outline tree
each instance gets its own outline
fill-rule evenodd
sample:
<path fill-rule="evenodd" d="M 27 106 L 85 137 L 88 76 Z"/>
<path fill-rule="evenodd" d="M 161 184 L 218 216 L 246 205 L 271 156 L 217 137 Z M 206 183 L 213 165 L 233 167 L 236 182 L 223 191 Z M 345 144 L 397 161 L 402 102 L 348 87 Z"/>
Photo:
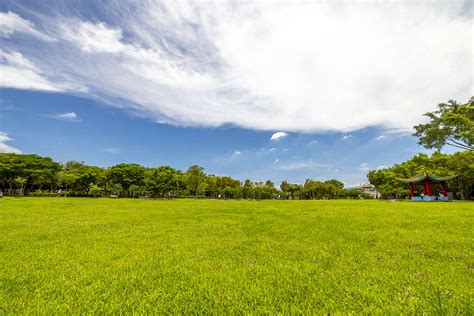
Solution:
<path fill-rule="evenodd" d="M 2 191 L 12 194 L 15 188 L 19 190 L 19 194 L 24 195 L 28 194 L 29 191 L 38 188 L 40 189 L 44 186 L 48 186 L 51 191 L 57 178 L 57 174 L 60 170 L 61 166 L 48 157 L 42 157 L 35 155 L 0 154 L 0 176 L 2 188 Z"/>
<path fill-rule="evenodd" d="M 104 171 L 102 168 L 95 166 L 87 166 L 82 162 L 72 161 L 68 161 L 63 165 L 63 169 L 59 175 L 59 181 L 61 185 L 65 187 L 66 191 L 71 190 L 73 193 L 83 195 L 88 195 L 92 184 L 96 184 L 99 185 L 103 180 L 104 176 Z"/>
<path fill-rule="evenodd" d="M 425 124 L 421 124 L 414 126 L 415 132 L 413 135 L 419 137 L 419 144 L 429 149 L 434 148 L 439 151 L 443 146 L 448 145 L 459 149 L 468 150 L 474 150 L 474 97 L 472 97 L 467 104 L 462 105 L 453 100 L 449 100 L 448 103 L 439 103 L 437 111 L 425 113 L 424 115 L 429 118 L 429 122 Z"/>
<path fill-rule="evenodd" d="M 145 169 L 146 168 L 137 164 L 129 163 L 131 164 L 121 163 L 123 164 L 118 164 L 108 169 L 106 177 L 108 181 L 112 186 L 116 184 L 120 184 L 126 196 L 130 196 L 129 187 L 134 184 L 140 186 L 143 184 Z"/>
<path fill-rule="evenodd" d="M 250 179 L 246 179 L 243 184 L 242 187 L 241 194 L 242 192 L 242 197 L 246 199 L 250 199 L 255 197 L 255 188 L 254 184 Z"/>
<path fill-rule="evenodd" d="M 393 167 L 370 171 L 368 175 L 369 182 L 375 186 L 377 190 L 381 193 L 383 198 L 399 198 L 404 196 L 408 196 L 409 191 L 406 185 L 397 180 L 397 178 L 409 178 L 417 175 L 422 172 L 426 172 L 441 176 L 457 175 L 458 177 L 448 183 L 448 191 L 453 192 L 457 198 L 464 199 L 474 198 L 474 151 L 465 151 L 456 153 L 451 155 L 434 152 L 431 157 L 425 154 L 420 154 L 413 157 L 409 160 L 399 164 L 394 165 Z"/>
<path fill-rule="evenodd" d="M 160 167 L 147 169 L 145 173 L 145 183 L 146 189 L 152 193 L 154 197 L 165 196 L 163 195 L 171 194 L 179 190 L 180 186 L 180 176 L 179 172 L 175 169 L 168 166 L 162 166 Z"/>
<path fill-rule="evenodd" d="M 196 197 L 197 195 L 205 190 L 205 179 L 206 177 L 204 172 L 204 168 L 197 165 L 192 165 L 194 166 L 189 167 L 184 176 L 185 184 L 191 195 L 195 196 Z"/>

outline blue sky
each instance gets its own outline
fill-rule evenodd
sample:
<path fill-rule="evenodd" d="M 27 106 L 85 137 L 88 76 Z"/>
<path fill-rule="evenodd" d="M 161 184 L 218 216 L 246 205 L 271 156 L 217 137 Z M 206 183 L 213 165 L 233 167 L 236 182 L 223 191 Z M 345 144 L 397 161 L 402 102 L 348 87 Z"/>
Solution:
<path fill-rule="evenodd" d="M 144 1 L 139 4 L 126 1 L 7 1 L 0 3 L 0 152 L 38 153 L 62 161 L 74 159 L 106 167 L 121 162 L 136 162 L 147 166 L 168 165 L 182 169 L 194 164 L 203 165 L 208 173 L 231 176 L 242 179 L 303 182 L 305 178 L 343 180 L 348 186 L 366 182 L 366 171 L 402 161 L 423 150 L 411 135 L 411 127 L 422 120 L 422 114 L 451 98 L 464 102 L 473 94 L 472 33 L 472 9 L 468 1 L 374 3 L 368 2 L 342 2 L 333 5 L 320 2 L 194 2 L 182 1 L 168 2 Z"/>

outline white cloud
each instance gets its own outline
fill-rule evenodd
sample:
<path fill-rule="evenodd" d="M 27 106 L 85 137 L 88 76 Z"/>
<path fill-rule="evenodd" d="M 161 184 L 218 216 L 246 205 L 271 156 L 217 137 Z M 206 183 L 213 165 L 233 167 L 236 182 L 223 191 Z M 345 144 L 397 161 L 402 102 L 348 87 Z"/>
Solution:
<path fill-rule="evenodd" d="M 20 33 L 27 34 L 45 41 L 53 41 L 53 39 L 47 35 L 36 30 L 33 24 L 29 21 L 24 19 L 18 15 L 10 11 L 8 12 L 0 12 L 0 36 L 7 37 L 11 37 L 15 33 Z"/>
<path fill-rule="evenodd" d="M 385 169 L 387 167 L 383 165 L 379 165 L 376 169 L 378 170 L 383 169 Z"/>
<path fill-rule="evenodd" d="M 342 138 L 342 140 L 346 140 L 352 137 L 352 135 L 344 135 Z"/>
<path fill-rule="evenodd" d="M 308 142 L 308 145 L 314 145 L 318 143 L 318 140 L 312 140 Z"/>
<path fill-rule="evenodd" d="M 19 149 L 6 144 L 6 142 L 8 142 L 15 141 L 5 133 L 4 132 L 0 132 L 0 153 L 14 153 L 19 154 L 23 153 Z"/>
<path fill-rule="evenodd" d="M 264 130 L 283 130 L 291 132 L 340 131 L 345 133 L 365 127 L 381 125 L 392 130 L 408 130 L 422 119 L 422 114 L 433 109 L 436 104 L 451 98 L 464 102 L 472 95 L 473 74 L 472 47 L 472 17 L 462 14 L 463 1 L 417 2 L 276 2 L 258 1 L 242 4 L 231 2 L 147 2 L 123 4 L 117 1 L 114 5 L 103 6 L 88 22 L 81 16 L 70 16 L 74 12 L 82 12 L 82 3 L 68 3 L 67 14 L 61 17 L 61 7 L 31 15 L 36 17 L 34 25 L 12 12 L 4 14 L 2 23 L 8 26 L 3 33 L 13 38 L 21 31 L 32 35 L 38 29 L 44 29 L 57 40 L 31 48 L 31 43 L 20 37 L 14 41 L 2 42 L 8 49 L 20 52 L 42 71 L 15 72 L 17 79 L 0 81 L 3 86 L 32 89 L 58 90 L 57 79 L 65 78 L 76 84 L 58 89 L 68 91 L 86 86 L 90 90 L 78 92 L 134 111 L 157 121 L 186 126 L 215 126 L 233 124 L 241 127 Z M 107 24 L 97 18 L 107 14 Z"/>
<path fill-rule="evenodd" d="M 283 138 L 289 135 L 285 132 L 277 132 L 273 134 L 270 139 L 273 140 L 278 140 Z"/>
<path fill-rule="evenodd" d="M 260 148 L 260 150 L 255 153 L 259 155 L 261 156 L 264 156 L 270 154 L 275 154 L 277 150 L 275 147 L 270 147 L 272 148 Z"/>
<path fill-rule="evenodd" d="M 61 91 L 64 89 L 60 85 L 56 85 L 50 82 L 44 77 L 39 69 L 29 60 L 20 53 L 15 51 L 9 52 L 0 49 L 0 87 L 51 91 Z"/>
<path fill-rule="evenodd" d="M 381 135 L 377 137 L 376 136 L 375 140 L 382 140 L 386 138 L 386 136 L 385 135 Z"/>
<path fill-rule="evenodd" d="M 75 112 L 67 112 L 65 113 L 52 115 L 51 117 L 55 119 L 74 122 L 79 122 L 81 121 Z"/>
<path fill-rule="evenodd" d="M 361 163 L 360 166 L 360 170 L 365 172 L 370 170 L 369 164 L 367 163 Z"/>

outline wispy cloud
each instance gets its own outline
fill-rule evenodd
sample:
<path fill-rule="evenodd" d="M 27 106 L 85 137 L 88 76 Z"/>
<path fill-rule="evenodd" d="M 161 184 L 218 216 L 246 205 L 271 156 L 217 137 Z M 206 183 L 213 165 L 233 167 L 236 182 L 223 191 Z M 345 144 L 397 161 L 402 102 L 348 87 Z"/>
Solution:
<path fill-rule="evenodd" d="M 4 132 L 0 132 L 0 153 L 14 153 L 19 154 L 23 153 L 19 149 L 14 147 L 7 144 L 5 143 L 13 141 L 15 141 L 5 133 Z"/>
<path fill-rule="evenodd" d="M 260 148 L 259 153 L 266 154 L 273 153 L 271 152 L 276 152 L 276 148 L 274 147 L 268 148 L 262 147 L 264 148 Z"/>
<path fill-rule="evenodd" d="M 434 105 L 449 98 L 466 101 L 472 93 L 472 17 L 462 14 L 463 1 L 391 2 L 375 3 L 343 2 L 291 2 L 255 1 L 243 4 L 226 2 L 143 1 L 139 3 L 111 0 L 105 5 L 94 6 L 94 11 L 84 2 L 64 2 L 59 5 L 37 6 L 15 5 L 13 0 L 4 0 L 2 5 L 7 12 L 0 15 L 1 45 L 7 54 L 18 53 L 35 68 L 14 63 L 2 57 L 0 86 L 13 88 L 64 91 L 102 100 L 126 108 L 157 121 L 186 126 L 215 126 L 230 124 L 252 129 L 294 132 L 337 131 L 346 133 L 365 127 L 382 125 L 390 129 L 407 130 L 420 121 L 423 113 L 433 109 Z"/>
<path fill-rule="evenodd" d="M 20 53 L 15 51 L 8 52 L 0 49 L 0 87 L 1 87 L 36 90 L 41 90 L 57 92 L 64 90 L 65 86 L 63 85 L 50 82 L 34 64 Z"/>
<path fill-rule="evenodd" d="M 361 163 L 359 167 L 361 171 L 362 171 L 366 172 L 370 170 L 369 164 L 367 163 Z"/>
<path fill-rule="evenodd" d="M 318 144 L 318 140 L 312 140 L 308 142 L 308 145 L 311 145 L 309 146 L 313 145 Z"/>
<path fill-rule="evenodd" d="M 379 136 L 374 139 L 377 140 L 382 140 L 386 138 L 386 136 L 384 135 L 379 135 Z"/>
<path fill-rule="evenodd" d="M 342 138 L 342 140 L 346 140 L 353 137 L 351 136 L 353 135 L 348 134 L 350 135 L 344 135 Z"/>
<path fill-rule="evenodd" d="M 272 135 L 270 139 L 273 140 L 278 140 L 283 138 L 289 135 L 285 132 L 283 132 L 279 131 L 281 132 L 276 132 L 273 134 Z"/>
<path fill-rule="evenodd" d="M 81 122 L 81 120 L 77 115 L 75 112 L 67 112 L 65 113 L 64 113 L 52 115 L 49 117 L 59 120 L 74 122 Z"/>
<path fill-rule="evenodd" d="M 47 35 L 41 32 L 39 32 L 31 22 L 10 11 L 6 12 L 0 12 L 0 36 L 7 37 L 11 37 L 15 33 L 19 33 L 29 35 L 45 41 L 53 41 L 54 39 Z"/>
<path fill-rule="evenodd" d="M 237 158 L 241 156 L 242 154 L 243 153 L 239 150 L 235 150 L 232 154 L 231 157 L 233 158 Z"/>

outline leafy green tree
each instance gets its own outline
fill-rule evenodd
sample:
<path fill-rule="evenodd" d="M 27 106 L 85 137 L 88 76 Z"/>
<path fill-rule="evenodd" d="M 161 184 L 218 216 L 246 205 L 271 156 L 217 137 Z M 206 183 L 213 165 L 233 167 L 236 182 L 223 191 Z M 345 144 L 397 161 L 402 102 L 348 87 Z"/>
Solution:
<path fill-rule="evenodd" d="M 255 197 L 255 188 L 254 184 L 250 179 L 246 179 L 243 184 L 242 187 L 241 193 L 243 198 L 246 199 L 251 199 Z"/>
<path fill-rule="evenodd" d="M 102 190 L 100 186 L 96 184 L 90 184 L 89 188 L 89 192 L 93 197 L 97 197 L 101 195 Z"/>
<path fill-rule="evenodd" d="M 14 189 L 20 190 L 18 194 L 25 195 L 30 191 L 47 185 L 49 189 L 53 188 L 57 174 L 60 170 L 61 166 L 48 157 L 41 157 L 37 155 L 0 154 L 0 178 L 3 192 L 13 193 Z M 19 178 L 23 179 L 19 183 L 18 178 Z"/>
<path fill-rule="evenodd" d="M 73 161 L 69 161 L 63 165 L 63 169 L 59 175 L 59 184 L 65 187 L 66 191 L 71 190 L 74 194 L 83 195 L 88 195 L 91 185 L 94 184 L 100 185 L 102 183 L 105 176 L 105 172 L 102 168 L 95 166 L 88 166 L 81 162 Z"/>
<path fill-rule="evenodd" d="M 139 196 L 143 190 L 144 189 L 140 186 L 135 184 L 132 184 L 129 188 L 129 196 L 133 198 L 135 198 Z"/>
<path fill-rule="evenodd" d="M 171 167 L 167 166 L 160 166 L 162 167 L 148 169 L 145 173 L 145 183 L 146 189 L 152 193 L 154 197 L 162 197 L 166 195 L 174 195 L 174 193 L 180 189 L 180 173 L 175 169 Z"/>
<path fill-rule="evenodd" d="M 197 165 L 192 165 L 194 166 L 189 167 L 184 176 L 184 180 L 186 187 L 190 193 L 192 195 L 196 197 L 200 194 L 205 191 L 206 184 L 205 182 L 206 176 L 204 172 L 204 168 Z"/>
<path fill-rule="evenodd" d="M 443 146 L 448 145 L 459 149 L 470 150 L 474 150 L 474 97 L 472 97 L 467 104 L 460 104 L 453 100 L 449 100 L 448 103 L 439 103 L 437 111 L 425 113 L 424 115 L 430 119 L 427 123 L 414 126 L 415 131 L 414 136 L 419 137 L 419 144 L 429 149 L 434 148 L 440 151 Z"/>
<path fill-rule="evenodd" d="M 113 183 L 111 190 L 112 194 L 119 196 L 121 196 L 123 191 L 123 186 L 119 183 L 115 183 L 114 185 Z"/>
<path fill-rule="evenodd" d="M 130 195 L 129 189 L 131 185 L 136 185 L 140 186 L 143 185 L 145 169 L 145 167 L 132 163 L 128 164 L 126 163 L 122 163 L 111 167 L 107 170 L 106 174 L 106 178 L 109 183 L 113 185 L 120 184 L 126 196 Z"/>
<path fill-rule="evenodd" d="M 406 185 L 397 180 L 397 178 L 408 178 L 413 177 L 423 172 L 431 173 L 440 176 L 456 175 L 458 177 L 448 183 L 448 190 L 452 192 L 460 199 L 467 199 L 474 198 L 474 151 L 465 151 L 456 153 L 451 155 L 434 152 L 431 157 L 425 154 L 420 154 L 413 157 L 407 161 L 388 168 L 370 171 L 368 175 L 369 182 L 375 186 L 377 190 L 381 193 L 383 198 L 399 198 L 408 196 L 409 191 Z"/>

